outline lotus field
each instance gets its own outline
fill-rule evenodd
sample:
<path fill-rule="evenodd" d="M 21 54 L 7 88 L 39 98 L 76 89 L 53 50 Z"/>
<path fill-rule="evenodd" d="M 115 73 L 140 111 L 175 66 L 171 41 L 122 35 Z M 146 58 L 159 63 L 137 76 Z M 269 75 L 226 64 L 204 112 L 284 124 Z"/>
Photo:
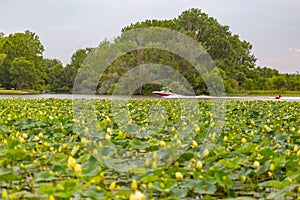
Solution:
<path fill-rule="evenodd" d="M 128 100 L 125 105 L 121 101 L 103 100 L 93 100 L 94 110 L 90 110 L 85 106 L 76 106 L 77 114 L 74 114 L 74 105 L 72 100 L 52 99 L 0 99 L 0 198 L 5 199 L 127 199 L 133 200 L 152 199 L 212 199 L 246 197 L 256 199 L 300 199 L 300 102 L 270 101 L 229 101 L 217 108 L 224 110 L 224 117 L 215 117 L 212 108 L 212 101 L 186 100 L 183 107 L 178 100 Z M 79 113 L 90 112 L 91 120 L 85 119 Z M 151 105 L 159 106 L 163 110 L 155 109 Z M 188 107 L 191 102 L 199 107 Z"/>

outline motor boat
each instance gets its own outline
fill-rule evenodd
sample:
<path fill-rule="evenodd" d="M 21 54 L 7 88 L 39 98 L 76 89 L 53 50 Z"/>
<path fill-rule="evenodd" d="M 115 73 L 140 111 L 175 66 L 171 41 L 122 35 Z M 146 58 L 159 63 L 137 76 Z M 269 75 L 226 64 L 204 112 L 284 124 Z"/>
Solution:
<path fill-rule="evenodd" d="M 275 99 L 280 99 L 281 98 L 281 94 L 280 94 L 276 96 Z"/>
<path fill-rule="evenodd" d="M 169 89 L 163 89 L 165 90 L 157 91 L 153 91 L 152 94 L 153 94 L 164 97 L 167 96 L 174 95 L 176 94 L 172 93 L 173 92 Z"/>

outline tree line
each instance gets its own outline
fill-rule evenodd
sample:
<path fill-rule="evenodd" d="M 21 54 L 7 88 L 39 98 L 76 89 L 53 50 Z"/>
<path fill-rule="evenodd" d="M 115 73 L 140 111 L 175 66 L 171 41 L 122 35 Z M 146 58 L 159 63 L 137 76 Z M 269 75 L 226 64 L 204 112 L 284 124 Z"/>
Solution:
<path fill-rule="evenodd" d="M 0 87 L 8 89 L 30 89 L 40 91 L 46 90 L 59 93 L 64 92 L 72 92 L 75 79 L 88 55 L 96 50 L 98 58 L 105 54 L 107 50 L 116 50 L 116 46 L 119 48 L 126 44 L 122 43 L 122 34 L 126 32 L 137 28 L 156 27 L 166 28 L 183 33 L 194 39 L 206 50 L 213 60 L 216 66 L 215 70 L 200 76 L 190 63 L 179 56 L 166 51 L 155 49 L 147 48 L 126 53 L 113 61 L 98 81 L 96 89 L 99 94 L 110 94 L 119 85 L 118 81 L 131 69 L 142 64 L 153 63 L 160 63 L 164 65 L 170 66 L 184 76 L 189 82 L 197 94 L 205 94 L 209 93 L 205 79 L 210 80 L 215 80 L 216 69 L 222 77 L 226 92 L 231 93 L 236 93 L 241 91 L 258 90 L 281 90 L 300 91 L 300 74 L 281 74 L 278 70 L 255 65 L 256 58 L 251 52 L 252 46 L 249 42 L 240 39 L 238 35 L 230 32 L 229 26 L 220 24 L 216 19 L 210 17 L 199 9 L 194 8 L 185 11 L 175 18 L 168 20 L 147 20 L 126 26 L 122 29 L 121 36 L 112 42 L 106 41 L 101 41 L 97 48 L 91 48 L 79 49 L 72 55 L 70 63 L 65 66 L 57 59 L 51 59 L 43 57 L 44 47 L 41 43 L 38 35 L 28 30 L 22 33 L 13 33 L 6 36 L 0 32 Z M 138 85 L 135 94 L 145 94 L 162 87 L 158 84 Z M 87 78 L 78 83 L 83 87 L 88 89 L 94 80 Z M 174 82 L 172 89 L 176 92 L 180 92 L 181 85 Z M 88 73 L 85 77 L 89 77 Z"/>

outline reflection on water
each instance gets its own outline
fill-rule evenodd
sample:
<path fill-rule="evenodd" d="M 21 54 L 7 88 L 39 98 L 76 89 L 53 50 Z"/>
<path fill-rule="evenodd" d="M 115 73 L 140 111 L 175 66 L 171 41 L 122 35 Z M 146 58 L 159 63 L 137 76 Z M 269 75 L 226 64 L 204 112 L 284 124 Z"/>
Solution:
<path fill-rule="evenodd" d="M 89 95 L 81 94 L 75 94 L 77 95 L 69 94 L 35 94 L 31 95 L 0 95 L 0 98 L 15 98 L 34 99 L 49 98 L 70 99 L 108 99 L 112 100 L 129 99 L 165 99 L 157 96 L 127 96 L 107 95 L 93 95 L 87 94 Z M 253 96 L 249 97 L 227 97 L 217 98 L 215 99 L 228 100 L 239 100 L 243 101 L 254 100 L 264 100 L 262 101 L 271 100 L 276 100 L 275 97 L 265 96 Z M 300 97 L 283 97 L 278 101 L 300 101 Z M 204 97 L 206 98 L 202 98 L 198 96 L 198 98 L 192 98 L 195 99 L 206 99 L 210 100 L 212 98 L 207 98 L 207 96 Z M 174 98 L 176 99 L 180 99 L 180 97 L 178 98 Z"/>

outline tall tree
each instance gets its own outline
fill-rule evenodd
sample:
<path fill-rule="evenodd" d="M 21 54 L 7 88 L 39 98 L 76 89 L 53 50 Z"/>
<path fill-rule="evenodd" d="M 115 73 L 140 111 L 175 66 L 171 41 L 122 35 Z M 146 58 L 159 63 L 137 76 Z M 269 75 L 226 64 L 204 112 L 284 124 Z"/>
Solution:
<path fill-rule="evenodd" d="M 49 89 L 54 92 L 70 92 L 70 89 L 66 83 L 66 75 L 65 71 L 66 69 L 61 65 L 63 64 L 58 63 L 49 68 L 48 79 L 49 77 Z"/>
<path fill-rule="evenodd" d="M 146 27 L 159 27 L 168 28 L 177 31 L 179 31 L 191 37 L 204 47 L 205 49 L 214 61 L 216 65 L 226 73 L 225 80 L 232 80 L 236 79 L 236 73 L 240 79 L 238 80 L 240 87 L 243 83 L 243 82 L 247 77 L 245 73 L 255 66 L 256 58 L 251 52 L 252 46 L 250 43 L 244 40 L 240 40 L 239 35 L 231 33 L 228 25 L 222 25 L 214 18 L 210 17 L 199 9 L 193 8 L 182 12 L 178 17 L 171 20 L 148 20 L 131 25 L 122 29 L 122 31 L 126 31 L 132 29 Z M 165 53 L 163 53 L 163 60 L 167 60 L 164 58 L 171 58 L 171 63 L 176 63 L 177 69 L 192 83 L 194 90 L 204 92 L 206 89 L 205 85 L 202 79 L 199 79 L 200 74 L 195 74 L 195 70 L 189 64 L 184 62 L 179 57 L 171 57 Z M 151 61 L 157 58 L 149 56 Z M 224 86 L 229 86 L 233 84 L 227 84 Z M 225 83 L 233 82 L 231 81 Z"/>
<path fill-rule="evenodd" d="M 31 72 L 38 76 L 35 82 L 35 88 L 42 88 L 44 84 L 45 75 L 45 63 L 42 55 L 44 48 L 40 41 L 38 36 L 34 33 L 27 30 L 23 33 L 17 33 L 11 34 L 1 39 L 0 46 L 0 54 L 6 54 L 7 56 L 3 63 L 0 67 L 0 82 L 5 88 L 9 89 L 14 86 L 13 82 L 15 82 L 15 78 L 12 76 L 11 72 L 16 70 L 9 70 L 13 67 L 12 65 L 13 61 L 18 58 L 23 58 L 20 60 L 26 60 L 32 62 L 35 69 Z M 18 66 L 15 62 L 15 66 Z"/>
<path fill-rule="evenodd" d="M 83 64 L 85 60 L 88 55 L 93 49 L 94 48 L 86 48 L 84 49 L 80 49 L 75 52 L 72 56 L 71 58 L 71 62 L 65 67 L 65 83 L 66 85 L 69 89 L 71 91 L 73 87 L 77 73 L 80 68 Z"/>
<path fill-rule="evenodd" d="M 2 65 L 7 56 L 6 54 L 0 54 L 0 67 Z"/>
<path fill-rule="evenodd" d="M 27 61 L 25 57 L 17 57 L 19 58 L 15 58 L 11 64 L 11 67 L 9 71 L 12 76 L 12 82 L 15 86 L 15 89 L 21 89 L 30 88 L 34 89 L 37 86 L 36 83 L 38 79 L 38 76 L 36 72 L 35 71 L 35 66 L 33 61 L 28 60 Z"/>

